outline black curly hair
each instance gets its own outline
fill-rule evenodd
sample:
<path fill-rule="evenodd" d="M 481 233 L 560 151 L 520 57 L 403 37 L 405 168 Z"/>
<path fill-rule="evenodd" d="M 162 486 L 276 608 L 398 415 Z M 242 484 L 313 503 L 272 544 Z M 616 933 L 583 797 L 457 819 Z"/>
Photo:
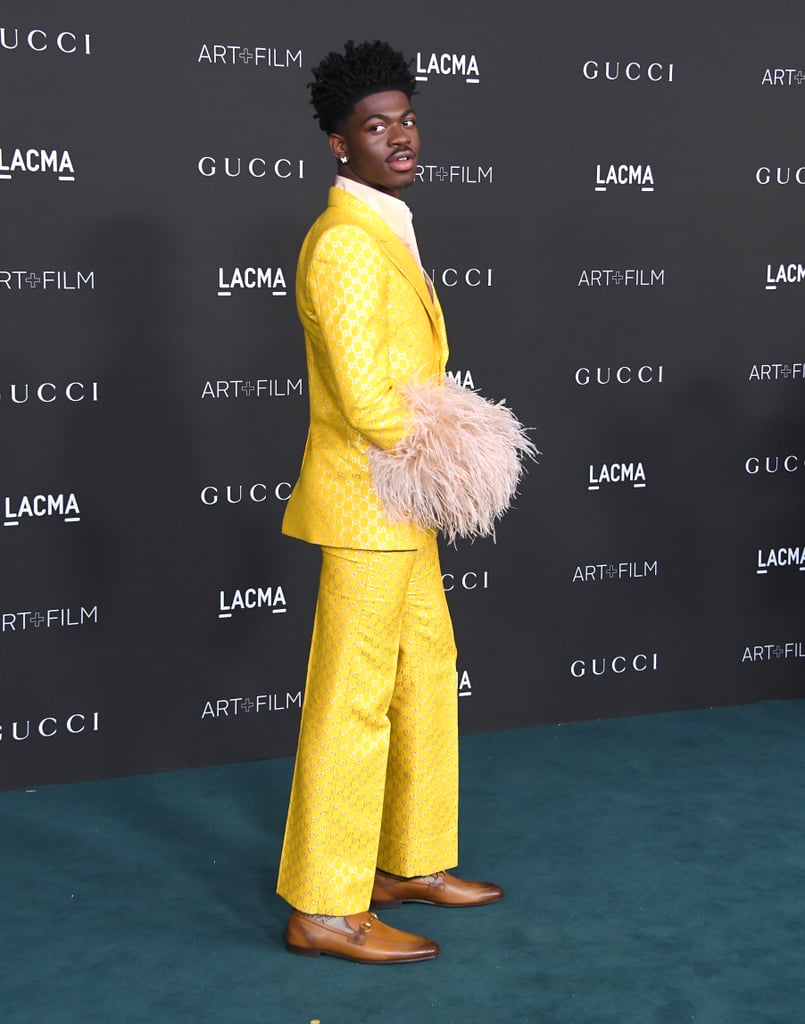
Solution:
<path fill-rule="evenodd" d="M 347 40 L 343 54 L 334 51 L 327 54 L 313 70 L 314 80 L 308 86 L 311 92 L 311 102 L 322 130 L 329 134 L 340 130 L 360 100 L 373 93 L 385 91 L 401 91 L 409 98 L 416 92 L 415 79 L 403 54 L 395 50 L 387 43 L 378 40 L 356 44 L 351 40 Z"/>

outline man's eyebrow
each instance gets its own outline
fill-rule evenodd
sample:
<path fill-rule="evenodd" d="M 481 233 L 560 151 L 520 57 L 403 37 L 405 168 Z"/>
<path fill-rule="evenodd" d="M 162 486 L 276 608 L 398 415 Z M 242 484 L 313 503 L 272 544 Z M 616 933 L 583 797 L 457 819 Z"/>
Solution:
<path fill-rule="evenodd" d="M 374 119 L 379 119 L 386 122 L 393 119 L 389 116 L 381 113 L 371 113 L 365 117 L 361 124 L 364 124 L 368 121 Z M 402 113 L 401 117 L 405 117 L 411 114 L 415 114 L 414 108 L 409 108 Z"/>

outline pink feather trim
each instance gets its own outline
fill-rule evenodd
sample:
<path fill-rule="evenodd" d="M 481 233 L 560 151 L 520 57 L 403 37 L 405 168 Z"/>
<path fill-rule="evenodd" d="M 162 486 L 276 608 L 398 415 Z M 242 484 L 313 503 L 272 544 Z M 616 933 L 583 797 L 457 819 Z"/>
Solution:
<path fill-rule="evenodd" d="M 408 384 L 401 392 L 411 411 L 411 430 L 391 451 L 371 446 L 367 452 L 376 490 L 390 522 L 412 522 L 424 530 L 440 529 L 451 544 L 458 537 L 494 536 L 494 526 L 511 504 L 524 471 L 523 458 L 534 459 L 538 453 L 525 428 L 503 401 L 493 402 L 447 379 L 444 383 Z"/>

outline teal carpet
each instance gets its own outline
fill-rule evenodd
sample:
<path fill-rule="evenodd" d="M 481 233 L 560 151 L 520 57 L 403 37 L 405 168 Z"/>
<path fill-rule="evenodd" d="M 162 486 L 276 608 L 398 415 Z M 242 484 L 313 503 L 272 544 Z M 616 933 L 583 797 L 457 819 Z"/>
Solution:
<path fill-rule="evenodd" d="M 0 914 L 0 1013 L 3 1024 L 305 1024 L 475 1024 L 797 1024 L 805 1019 L 805 700 L 470 736 L 462 740 L 462 872 L 468 877 L 491 877 L 508 889 L 504 902 L 472 911 L 409 906 L 382 915 L 390 924 L 431 935 L 443 946 L 438 961 L 370 968 L 329 958 L 309 959 L 286 954 L 282 940 L 286 906 L 272 893 L 292 763 L 287 759 L 0 794 Z"/>

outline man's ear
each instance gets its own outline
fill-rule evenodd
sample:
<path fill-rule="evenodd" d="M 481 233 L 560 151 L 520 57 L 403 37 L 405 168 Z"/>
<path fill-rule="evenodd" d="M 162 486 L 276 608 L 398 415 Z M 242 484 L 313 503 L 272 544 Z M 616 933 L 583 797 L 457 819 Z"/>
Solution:
<path fill-rule="evenodd" d="M 336 133 L 330 133 L 328 136 L 328 141 L 331 152 L 336 159 L 340 161 L 342 156 L 348 156 L 346 149 L 346 141 L 344 137 Z"/>

